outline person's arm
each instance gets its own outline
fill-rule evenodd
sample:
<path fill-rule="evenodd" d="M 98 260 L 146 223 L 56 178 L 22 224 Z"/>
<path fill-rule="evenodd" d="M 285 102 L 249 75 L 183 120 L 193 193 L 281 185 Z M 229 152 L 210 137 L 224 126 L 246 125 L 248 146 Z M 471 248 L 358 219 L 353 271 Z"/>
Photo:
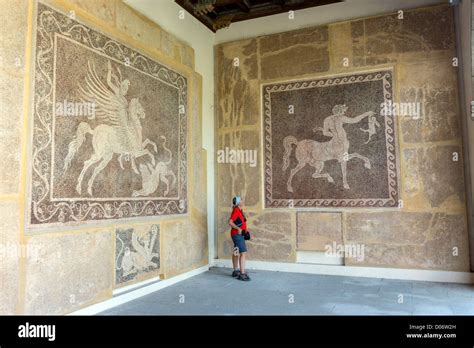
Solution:
<path fill-rule="evenodd" d="M 110 61 L 108 61 L 108 65 L 107 82 L 108 85 L 117 95 L 119 91 L 119 88 L 115 85 L 112 82 L 112 69 Z M 115 75 L 114 77 L 117 82 L 117 79 Z M 118 83 L 117 84 L 118 86 Z"/>
<path fill-rule="evenodd" d="M 343 118 L 343 122 L 345 123 L 352 124 L 360 122 L 363 118 L 371 116 L 376 114 L 372 111 L 368 111 L 370 112 L 366 112 L 358 116 L 352 118 L 344 116 Z"/>
<path fill-rule="evenodd" d="M 242 231 L 242 229 L 235 224 L 232 219 L 229 220 L 229 224 L 233 229 L 237 229 L 240 234 Z"/>

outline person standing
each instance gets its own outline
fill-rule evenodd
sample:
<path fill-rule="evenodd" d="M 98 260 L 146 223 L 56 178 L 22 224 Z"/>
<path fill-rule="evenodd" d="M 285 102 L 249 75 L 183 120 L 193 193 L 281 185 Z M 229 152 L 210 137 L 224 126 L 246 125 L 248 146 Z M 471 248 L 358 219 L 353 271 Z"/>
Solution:
<path fill-rule="evenodd" d="M 232 201 L 233 205 L 233 210 L 228 224 L 232 227 L 231 232 L 231 236 L 234 246 L 232 258 L 233 266 L 233 271 L 232 276 L 243 281 L 249 281 L 250 278 L 245 271 L 245 264 L 247 249 L 244 237 L 241 231 L 247 231 L 246 218 L 243 212 L 243 199 L 239 196 L 235 196 Z"/>

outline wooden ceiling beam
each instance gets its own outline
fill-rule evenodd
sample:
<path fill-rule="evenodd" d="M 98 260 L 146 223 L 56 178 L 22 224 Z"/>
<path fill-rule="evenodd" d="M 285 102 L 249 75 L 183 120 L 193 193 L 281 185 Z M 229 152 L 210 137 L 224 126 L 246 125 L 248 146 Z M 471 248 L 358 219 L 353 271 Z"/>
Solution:
<path fill-rule="evenodd" d="M 194 10 L 194 6 L 197 4 L 197 0 L 175 0 L 178 4 L 195 17 L 212 31 L 216 32 L 215 26 L 216 22 L 228 21 L 231 17 L 231 23 L 273 15 L 285 12 L 326 5 L 341 2 L 343 0 L 307 0 L 296 2 L 285 0 L 274 0 L 255 2 L 247 0 L 217 0 L 213 12 L 206 15 L 197 15 Z"/>
<path fill-rule="evenodd" d="M 194 9 L 193 4 L 189 1 L 191 0 L 175 0 L 176 3 L 182 7 L 189 13 L 198 20 L 209 29 L 213 32 L 215 33 L 216 31 L 213 27 L 213 22 L 209 17 L 205 16 L 199 16 L 194 13 Z"/>
<path fill-rule="evenodd" d="M 266 7 L 258 9 L 251 9 L 249 13 L 236 13 L 233 18 L 232 22 L 236 22 L 268 16 L 286 12 L 293 10 L 293 11 L 313 7 L 326 5 L 341 2 L 341 0 L 310 0 L 303 3 L 293 4 L 287 3 L 283 5 L 279 6 L 274 6 L 270 8 Z M 222 14 L 225 15 L 234 14 L 230 12 L 230 11 Z"/>
<path fill-rule="evenodd" d="M 247 0 L 238 0 L 237 3 L 237 4 L 242 11 L 246 13 L 249 13 L 251 9 L 250 5 Z"/>

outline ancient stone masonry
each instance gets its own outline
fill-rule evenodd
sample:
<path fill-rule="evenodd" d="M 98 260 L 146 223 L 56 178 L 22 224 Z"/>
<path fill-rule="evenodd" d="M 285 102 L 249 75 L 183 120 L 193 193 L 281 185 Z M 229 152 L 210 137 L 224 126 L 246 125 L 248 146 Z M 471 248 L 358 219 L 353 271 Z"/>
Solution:
<path fill-rule="evenodd" d="M 342 244 L 342 213 L 325 213 L 299 212 L 297 214 L 297 250 L 318 251 L 325 251 L 328 245 L 335 243 Z"/>
<path fill-rule="evenodd" d="M 434 6 L 412 11 L 404 11 L 402 20 L 397 14 L 379 16 L 356 20 L 351 22 L 351 32 L 353 47 L 354 66 L 365 66 L 398 62 L 407 58 L 402 55 L 417 52 L 431 52 L 451 50 L 455 47 L 453 9 L 446 6 Z"/>
<path fill-rule="evenodd" d="M 382 107 L 393 100 L 392 70 L 377 71 L 325 78 L 268 84 L 263 86 L 264 129 L 265 149 L 265 207 L 390 207 L 397 206 L 399 193 L 397 154 L 397 138 L 393 115 L 384 114 Z"/>
<path fill-rule="evenodd" d="M 403 11 L 403 20 L 398 12 L 267 35 L 216 45 L 216 105 L 217 149 L 258 149 L 258 165 L 225 163 L 217 166 L 217 202 L 218 256 L 229 259 L 232 249 L 227 223 L 232 195 L 239 194 L 245 197 L 245 207 L 249 217 L 249 229 L 255 231 L 249 250 L 251 259 L 296 262 L 298 252 L 324 252 L 327 245 L 365 245 L 365 259 L 345 259 L 345 265 L 415 268 L 466 271 L 469 266 L 465 204 L 461 129 L 458 87 L 458 67 L 452 65 L 456 47 L 453 7 L 445 4 Z M 274 222 L 275 209 L 285 216 L 286 228 L 278 235 Z M 456 228 L 450 228 L 443 222 L 457 220 Z"/>
<path fill-rule="evenodd" d="M 29 216 L 29 225 L 69 224 L 95 220 L 114 219 L 187 213 L 187 136 L 188 82 L 187 78 L 144 55 L 39 2 L 37 11 L 34 92 L 32 112 L 32 138 Z"/>
<path fill-rule="evenodd" d="M 295 237 L 291 230 L 291 214 L 284 212 L 265 212 L 261 214 L 250 213 L 246 213 L 252 236 L 252 239 L 247 242 L 250 250 L 251 250 L 252 260 L 294 261 L 294 241 Z M 233 243 L 229 237 L 230 228 L 227 223 L 229 215 L 224 213 L 219 220 L 218 232 L 225 238 L 222 243 L 221 247 L 221 251 L 225 256 L 232 255 Z"/>

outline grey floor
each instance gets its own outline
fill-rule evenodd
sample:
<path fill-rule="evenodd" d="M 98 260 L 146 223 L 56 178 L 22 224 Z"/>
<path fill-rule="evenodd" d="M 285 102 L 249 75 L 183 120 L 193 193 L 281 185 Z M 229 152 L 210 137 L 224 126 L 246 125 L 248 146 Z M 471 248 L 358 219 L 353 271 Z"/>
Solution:
<path fill-rule="evenodd" d="M 350 277 L 315 275 L 279 272 L 253 271 L 248 272 L 252 280 L 248 283 L 231 278 L 229 269 L 213 268 L 210 271 L 178 283 L 174 285 L 101 313 L 98 315 L 277 315 L 474 315 L 474 285 L 469 285 Z"/>

